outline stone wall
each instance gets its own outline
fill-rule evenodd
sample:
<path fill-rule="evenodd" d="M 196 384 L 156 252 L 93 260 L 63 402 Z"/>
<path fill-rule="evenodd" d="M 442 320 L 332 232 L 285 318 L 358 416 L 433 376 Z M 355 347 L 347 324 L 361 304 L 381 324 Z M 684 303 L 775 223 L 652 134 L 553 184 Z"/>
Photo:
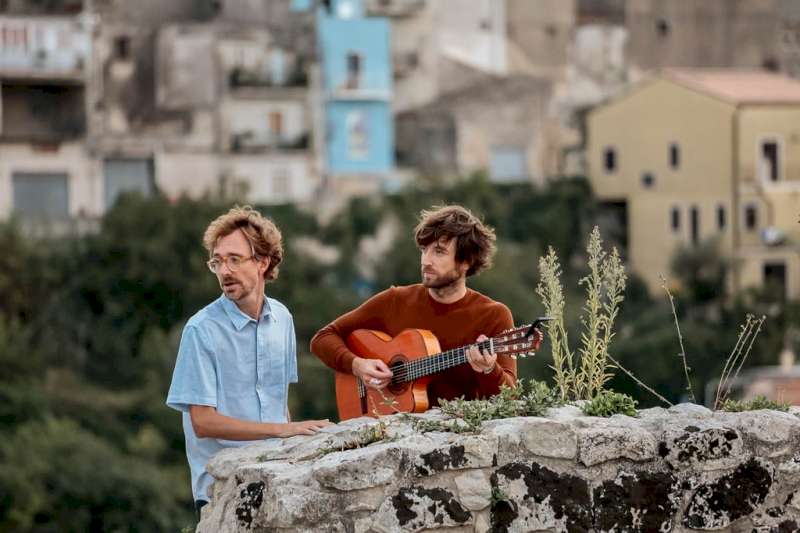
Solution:
<path fill-rule="evenodd" d="M 641 411 L 637 419 L 619 415 L 607 419 L 583 416 L 577 407 L 552 408 L 544 418 L 512 418 L 486 422 L 478 433 L 430 431 L 442 417 L 436 410 L 422 415 L 395 415 L 378 420 L 363 418 L 342 423 L 312 437 L 276 439 L 220 453 L 208 465 L 215 478 L 212 503 L 203 509 L 199 532 L 263 531 L 348 532 L 441 531 L 445 532 L 614 531 L 735 531 L 784 532 L 800 530 L 800 410 L 720 413 L 689 403 L 669 409 L 655 408 Z"/>

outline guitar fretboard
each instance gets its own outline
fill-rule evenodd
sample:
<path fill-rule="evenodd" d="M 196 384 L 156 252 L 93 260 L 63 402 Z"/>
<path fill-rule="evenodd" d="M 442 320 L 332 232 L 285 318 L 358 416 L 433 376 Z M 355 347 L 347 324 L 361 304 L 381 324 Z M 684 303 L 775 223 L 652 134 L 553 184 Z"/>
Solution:
<path fill-rule="evenodd" d="M 436 373 L 463 364 L 467 362 L 466 352 L 472 346 L 478 346 L 482 349 L 489 350 L 493 339 L 489 339 L 478 343 L 453 349 L 410 361 L 396 367 L 392 378 L 392 382 L 397 383 L 402 383 L 412 381 L 422 377 Z"/>

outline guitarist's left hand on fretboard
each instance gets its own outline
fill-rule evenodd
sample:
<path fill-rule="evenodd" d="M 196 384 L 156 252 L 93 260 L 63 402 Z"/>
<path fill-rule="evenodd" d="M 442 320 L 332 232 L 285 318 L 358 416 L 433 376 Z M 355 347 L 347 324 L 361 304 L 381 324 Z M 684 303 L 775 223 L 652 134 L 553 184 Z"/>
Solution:
<path fill-rule="evenodd" d="M 480 335 L 476 341 L 475 345 L 470 346 L 466 353 L 466 360 L 474 371 L 484 374 L 491 374 L 494 370 L 497 364 L 497 354 L 494 349 L 494 339 L 490 339 L 485 335 Z M 538 351 L 543 338 L 543 333 L 537 328 L 533 328 L 529 341 L 533 352 Z"/>
<path fill-rule="evenodd" d="M 477 338 L 476 343 L 468 349 L 466 354 L 468 363 L 474 371 L 483 374 L 491 374 L 496 366 L 497 355 L 494 350 L 493 343 L 486 335 L 481 335 Z"/>

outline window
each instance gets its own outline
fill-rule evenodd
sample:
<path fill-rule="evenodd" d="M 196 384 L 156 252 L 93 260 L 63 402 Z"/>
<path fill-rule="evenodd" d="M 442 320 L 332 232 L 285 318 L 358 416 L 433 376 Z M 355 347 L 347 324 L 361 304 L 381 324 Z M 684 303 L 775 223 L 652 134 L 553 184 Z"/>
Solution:
<path fill-rule="evenodd" d="M 37 218 L 67 218 L 69 209 L 68 178 L 67 173 L 38 173 L 16 172 L 12 174 L 13 204 L 14 212 L 24 217 Z"/>
<path fill-rule="evenodd" d="M 112 207 L 121 193 L 137 192 L 145 196 L 152 194 L 154 190 L 153 164 L 151 159 L 107 159 L 104 163 L 105 197 L 106 208 Z"/>
<path fill-rule="evenodd" d="M 272 191 L 275 196 L 280 199 L 284 199 L 289 196 L 290 190 L 290 179 L 289 172 L 284 168 L 279 168 L 274 171 L 272 182 Z"/>
<path fill-rule="evenodd" d="M 491 180 L 497 182 L 513 182 L 526 181 L 528 176 L 526 150 L 520 146 L 496 146 L 491 148 L 490 173 Z"/>
<path fill-rule="evenodd" d="M 127 36 L 119 36 L 114 39 L 113 45 L 114 51 L 114 55 L 116 59 L 122 61 L 126 61 L 130 59 L 130 38 Z"/>
<path fill-rule="evenodd" d="M 648 189 L 653 187 L 655 183 L 655 177 L 652 172 L 643 172 L 641 178 L 641 182 L 643 187 Z"/>
<path fill-rule="evenodd" d="M 274 85 L 284 85 L 286 82 L 286 66 L 285 55 L 282 49 L 273 49 L 270 54 L 270 74 L 271 80 Z"/>
<path fill-rule="evenodd" d="M 671 208 L 670 213 L 670 223 L 673 233 L 677 233 L 680 231 L 681 223 L 681 212 L 679 207 L 676 206 Z"/>
<path fill-rule="evenodd" d="M 656 21 L 656 28 L 657 34 L 661 37 L 667 37 L 670 32 L 670 25 L 666 19 L 661 18 Z"/>
<path fill-rule="evenodd" d="M 700 209 L 696 206 L 692 206 L 690 210 L 690 237 L 692 245 L 697 245 L 699 241 L 700 227 Z"/>
<path fill-rule="evenodd" d="M 744 220 L 745 218 L 745 228 L 749 231 L 753 231 L 757 228 L 758 224 L 757 215 L 757 209 L 755 205 L 751 204 L 745 207 Z"/>
<path fill-rule="evenodd" d="M 617 161 L 616 152 L 614 148 L 609 147 L 604 150 L 603 159 L 604 157 L 604 168 L 607 173 L 612 173 L 616 171 L 617 167 Z"/>
<path fill-rule="evenodd" d="M 352 160 L 362 160 L 367 158 L 369 153 L 368 134 L 367 120 L 363 111 L 351 111 L 346 117 L 347 145 L 348 157 Z"/>
<path fill-rule="evenodd" d="M 717 227 L 720 231 L 724 230 L 726 225 L 726 214 L 724 206 L 721 205 L 716 208 Z"/>
<path fill-rule="evenodd" d="M 676 170 L 680 167 L 680 152 L 679 147 L 677 143 L 671 143 L 669 147 L 669 164 L 671 169 Z"/>
<path fill-rule="evenodd" d="M 763 282 L 766 289 L 774 294 L 782 298 L 786 296 L 786 266 L 784 262 L 769 262 L 764 264 L 763 269 Z"/>
<path fill-rule="evenodd" d="M 363 64 L 363 59 L 361 55 L 355 52 L 350 52 L 347 56 L 347 70 L 346 89 L 358 89 L 360 85 L 360 81 Z"/>
<path fill-rule="evenodd" d="M 273 143 L 277 143 L 283 135 L 283 114 L 279 111 L 271 111 L 268 116 L 270 141 Z"/>
<path fill-rule="evenodd" d="M 762 181 L 775 182 L 779 181 L 780 177 L 780 160 L 779 145 L 776 139 L 761 140 L 759 152 L 759 176 Z"/>

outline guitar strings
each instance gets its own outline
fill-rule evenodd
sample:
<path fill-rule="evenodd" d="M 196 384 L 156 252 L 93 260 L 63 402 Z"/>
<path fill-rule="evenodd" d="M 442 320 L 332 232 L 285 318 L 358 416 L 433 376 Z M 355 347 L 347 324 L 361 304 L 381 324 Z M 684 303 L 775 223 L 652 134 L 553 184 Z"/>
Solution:
<path fill-rule="evenodd" d="M 466 362 L 466 347 L 460 347 L 422 358 L 402 363 L 402 368 L 395 373 L 391 379 L 392 383 L 400 383 L 413 380 L 428 374 L 450 368 Z M 475 344 L 480 348 L 484 348 L 488 349 L 491 345 L 493 339 L 489 339 Z M 516 339 L 511 337 L 498 344 L 498 339 L 494 339 L 496 347 L 504 346 L 507 341 Z"/>
<path fill-rule="evenodd" d="M 422 376 L 431 371 L 436 371 L 446 369 L 466 361 L 465 350 L 464 346 L 436 354 L 404 363 L 402 371 L 398 372 L 398 377 L 404 380 L 412 380 Z M 481 348 L 489 348 L 489 340 L 476 344 Z"/>

